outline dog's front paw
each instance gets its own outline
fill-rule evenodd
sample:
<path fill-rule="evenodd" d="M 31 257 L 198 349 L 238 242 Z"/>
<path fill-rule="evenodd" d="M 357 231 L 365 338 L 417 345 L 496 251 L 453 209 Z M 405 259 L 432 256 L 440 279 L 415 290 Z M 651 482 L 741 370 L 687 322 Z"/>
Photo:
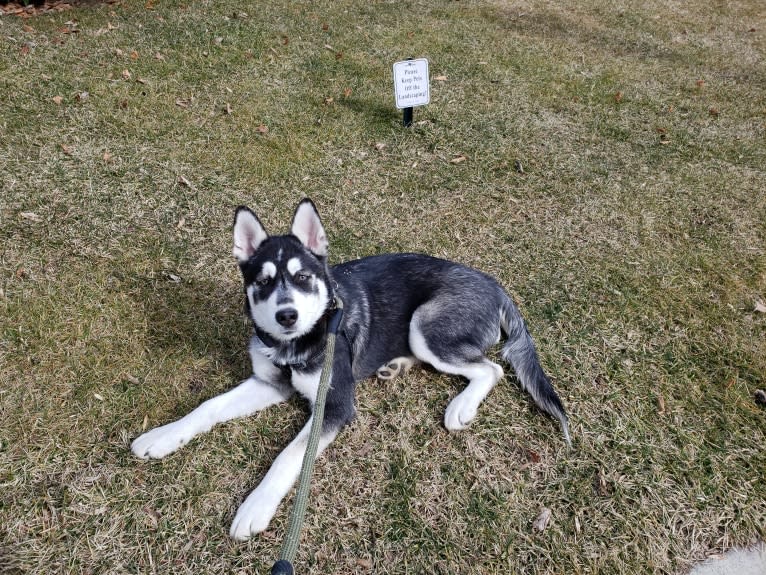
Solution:
<path fill-rule="evenodd" d="M 239 508 L 233 521 L 230 531 L 230 535 L 233 539 L 241 541 L 247 540 L 250 537 L 266 530 L 275 513 L 279 502 L 275 504 L 267 494 L 259 493 L 259 489 L 255 489 L 248 497 Z"/>
<path fill-rule="evenodd" d="M 172 453 L 190 441 L 194 435 L 189 427 L 181 421 L 178 421 L 150 430 L 137 438 L 132 442 L 131 449 L 135 456 L 143 459 L 147 459 L 151 458 L 158 459 L 162 458 Z"/>
<path fill-rule="evenodd" d="M 479 404 L 469 391 L 465 390 L 451 401 L 446 410 L 445 414 L 444 423 L 447 430 L 452 431 L 458 431 L 466 428 L 476 416 Z"/>

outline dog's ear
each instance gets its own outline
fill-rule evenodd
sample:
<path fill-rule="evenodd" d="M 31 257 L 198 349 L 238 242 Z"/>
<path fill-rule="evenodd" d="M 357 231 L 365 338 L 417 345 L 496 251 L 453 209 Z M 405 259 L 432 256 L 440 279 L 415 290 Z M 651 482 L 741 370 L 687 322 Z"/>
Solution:
<path fill-rule="evenodd" d="M 312 253 L 320 257 L 327 257 L 329 245 L 326 234 L 315 206 L 311 200 L 307 198 L 301 201 L 296 210 L 293 219 L 291 233 L 297 237 L 305 247 L 309 249 Z"/>
<path fill-rule="evenodd" d="M 264 240 L 268 238 L 268 234 L 254 213 L 246 207 L 241 206 L 236 209 L 233 236 L 233 256 L 241 263 L 245 263 L 253 255 Z"/>

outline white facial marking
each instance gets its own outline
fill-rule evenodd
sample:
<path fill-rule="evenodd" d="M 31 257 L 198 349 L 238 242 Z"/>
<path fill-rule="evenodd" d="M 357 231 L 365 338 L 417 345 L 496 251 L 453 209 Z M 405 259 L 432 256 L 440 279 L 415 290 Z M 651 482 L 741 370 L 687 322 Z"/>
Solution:
<path fill-rule="evenodd" d="M 293 258 L 289 259 L 286 266 L 288 271 L 291 275 L 295 275 L 295 273 L 299 271 L 302 267 L 301 261 L 297 258 Z"/>
<path fill-rule="evenodd" d="M 267 277 L 272 278 L 276 277 L 277 269 L 274 263 L 270 262 L 265 262 L 262 267 L 261 271 L 261 275 Z"/>
<path fill-rule="evenodd" d="M 317 293 L 304 293 L 298 290 L 291 290 L 292 302 L 288 304 L 278 304 L 279 294 L 276 290 L 265 300 L 258 300 L 255 293 L 257 288 L 253 285 L 247 287 L 247 291 L 252 317 L 256 325 L 275 338 L 287 341 L 294 339 L 309 332 L 324 313 L 329 301 L 327 286 L 322 282 L 316 282 Z M 276 314 L 280 309 L 293 308 L 298 312 L 298 318 L 295 324 L 289 327 L 282 326 L 276 320 Z"/>

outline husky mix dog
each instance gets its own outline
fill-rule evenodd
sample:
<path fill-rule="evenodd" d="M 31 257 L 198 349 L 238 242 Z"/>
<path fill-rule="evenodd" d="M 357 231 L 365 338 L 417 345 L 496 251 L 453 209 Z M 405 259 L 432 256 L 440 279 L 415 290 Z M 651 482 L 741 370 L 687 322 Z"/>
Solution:
<path fill-rule="evenodd" d="M 132 442 L 132 453 L 141 458 L 163 458 L 218 423 L 250 414 L 286 400 L 296 391 L 314 405 L 326 343 L 326 324 L 337 296 L 344 302 L 344 315 L 338 334 L 319 448 L 319 454 L 355 416 L 355 383 L 373 375 L 388 381 L 423 361 L 441 372 L 466 377 L 469 385 L 448 404 L 443 423 L 450 432 L 465 429 L 476 416 L 478 407 L 503 374 L 503 369 L 483 355 L 488 348 L 499 341 L 502 331 L 508 336 L 500 355 L 513 366 L 521 384 L 539 407 L 559 420 L 569 445 L 568 420 L 563 406 L 539 362 L 535 347 L 517 307 L 496 280 L 481 272 L 453 262 L 417 254 L 392 254 L 369 257 L 329 267 L 328 262 L 328 239 L 314 204 L 306 198 L 297 206 L 289 235 L 269 236 L 253 211 L 239 206 L 235 215 L 233 252 L 243 275 L 247 311 L 255 327 L 249 348 L 254 374 L 230 391 L 205 402 L 183 418 L 143 434 Z M 229 535 L 241 541 L 266 529 L 281 502 L 297 480 L 305 453 L 311 419 L 276 459 L 262 481 L 237 510 Z"/>

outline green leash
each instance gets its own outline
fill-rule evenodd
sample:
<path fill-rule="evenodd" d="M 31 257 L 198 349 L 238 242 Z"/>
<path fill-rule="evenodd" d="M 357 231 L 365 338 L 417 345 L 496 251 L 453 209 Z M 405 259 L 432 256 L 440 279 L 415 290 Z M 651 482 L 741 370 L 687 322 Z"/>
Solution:
<path fill-rule="evenodd" d="M 312 424 L 305 454 L 303 460 L 293 508 L 289 521 L 287 533 L 280 552 L 280 559 L 272 566 L 271 575 L 293 575 L 294 571 L 292 564 L 296 554 L 303 521 L 308 503 L 310 481 L 318 448 L 321 429 L 323 424 L 325 404 L 333 361 L 337 331 L 343 315 L 343 304 L 341 299 L 335 296 L 335 309 L 328 322 L 327 329 L 327 341 L 325 353 L 325 357 L 314 407 Z"/>

